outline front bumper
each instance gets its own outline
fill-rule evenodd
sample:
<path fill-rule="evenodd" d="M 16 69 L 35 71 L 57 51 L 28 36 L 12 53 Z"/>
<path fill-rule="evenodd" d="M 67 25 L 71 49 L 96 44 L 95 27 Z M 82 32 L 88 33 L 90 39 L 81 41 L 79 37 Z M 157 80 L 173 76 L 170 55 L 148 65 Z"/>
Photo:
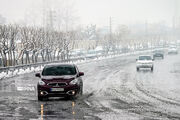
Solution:
<path fill-rule="evenodd" d="M 63 89 L 65 90 L 61 91 L 54 91 L 50 90 L 52 89 L 52 87 L 42 86 L 38 85 L 37 88 L 38 92 L 38 96 L 45 97 L 61 97 L 74 96 L 79 93 L 80 87 L 76 85 L 68 87 L 64 87 Z M 55 88 L 54 86 L 53 88 Z M 57 86 L 56 88 L 58 88 Z"/>
<path fill-rule="evenodd" d="M 163 57 L 165 55 L 155 55 L 152 57 Z"/>
<path fill-rule="evenodd" d="M 140 68 L 152 68 L 153 66 L 153 64 L 139 64 L 135 67 Z"/>

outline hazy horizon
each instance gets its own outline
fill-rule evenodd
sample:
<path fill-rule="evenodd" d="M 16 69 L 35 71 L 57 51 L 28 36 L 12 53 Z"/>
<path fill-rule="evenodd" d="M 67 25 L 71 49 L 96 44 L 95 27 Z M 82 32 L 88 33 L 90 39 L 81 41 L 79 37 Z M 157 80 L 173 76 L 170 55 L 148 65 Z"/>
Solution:
<path fill-rule="evenodd" d="M 107 26 L 109 23 L 109 18 L 112 17 L 112 22 L 114 25 L 119 24 L 128 24 L 141 23 L 147 21 L 150 23 L 155 23 L 163 21 L 164 22 L 169 25 L 171 25 L 175 11 L 175 5 L 173 0 L 132 0 L 97 0 L 55 0 L 54 2 L 50 2 L 47 4 L 53 6 L 53 4 L 57 6 L 54 9 L 58 8 L 58 5 L 61 6 L 61 3 L 67 2 L 71 2 L 75 5 L 73 5 L 74 13 L 78 18 L 78 24 L 86 25 L 91 24 L 95 24 L 98 26 Z M 41 25 L 42 23 L 42 6 L 43 0 L 0 0 L 1 4 L 0 5 L 0 14 L 6 18 L 7 19 L 7 23 L 21 23 L 25 21 L 29 24 Z"/>

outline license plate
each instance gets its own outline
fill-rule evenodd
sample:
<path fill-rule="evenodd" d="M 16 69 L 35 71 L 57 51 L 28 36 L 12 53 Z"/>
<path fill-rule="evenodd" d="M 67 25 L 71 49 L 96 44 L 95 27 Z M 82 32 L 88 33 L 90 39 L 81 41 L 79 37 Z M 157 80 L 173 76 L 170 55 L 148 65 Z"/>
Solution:
<path fill-rule="evenodd" d="M 51 91 L 64 91 L 64 88 L 51 88 Z"/>

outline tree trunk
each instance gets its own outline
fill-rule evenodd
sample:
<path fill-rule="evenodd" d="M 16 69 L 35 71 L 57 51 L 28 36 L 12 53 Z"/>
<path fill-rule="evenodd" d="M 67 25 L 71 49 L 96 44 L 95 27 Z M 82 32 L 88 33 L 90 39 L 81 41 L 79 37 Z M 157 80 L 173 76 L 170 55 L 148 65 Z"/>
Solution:
<path fill-rule="evenodd" d="M 35 63 L 39 62 L 38 61 L 38 57 L 39 53 L 37 52 L 36 51 L 35 58 Z"/>
<path fill-rule="evenodd" d="M 42 60 L 42 62 L 46 62 L 45 61 L 44 53 L 45 53 L 43 49 L 41 52 Z"/>
<path fill-rule="evenodd" d="M 21 63 L 24 64 L 24 51 L 22 51 Z"/>
<path fill-rule="evenodd" d="M 6 67 L 7 65 L 7 58 L 6 53 L 7 52 L 3 51 L 4 57 L 3 62 L 4 62 L 3 66 Z"/>
<path fill-rule="evenodd" d="M 13 64 L 14 66 L 18 64 L 17 63 L 15 55 L 15 51 L 13 49 Z"/>
<path fill-rule="evenodd" d="M 2 51 L 0 53 L 2 58 L 1 59 L 1 66 L 4 66 L 4 59 Z"/>
<path fill-rule="evenodd" d="M 26 64 L 30 64 L 29 52 L 26 52 Z"/>

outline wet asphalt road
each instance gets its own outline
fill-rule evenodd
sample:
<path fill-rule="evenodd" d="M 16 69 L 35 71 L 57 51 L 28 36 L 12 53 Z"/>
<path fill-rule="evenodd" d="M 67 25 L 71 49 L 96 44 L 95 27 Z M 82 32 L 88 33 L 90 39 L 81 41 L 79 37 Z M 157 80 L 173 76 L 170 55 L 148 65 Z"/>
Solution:
<path fill-rule="evenodd" d="M 136 72 L 136 62 L 135 60 L 137 56 L 127 56 L 119 57 L 103 60 L 98 60 L 93 62 L 78 64 L 79 70 L 85 72 L 84 81 L 84 95 L 76 100 L 66 100 L 62 98 L 50 99 L 46 101 L 40 102 L 37 99 L 36 85 L 39 79 L 34 77 L 34 73 L 31 73 L 0 80 L 0 119 L 14 120 L 25 119 L 38 120 L 36 119 L 45 120 L 75 120 L 79 119 L 92 120 L 97 120 L 101 119 L 106 120 L 111 120 L 142 119 L 149 120 L 160 119 L 164 120 L 168 119 L 179 120 L 180 118 L 180 55 L 166 55 L 164 60 L 155 60 L 154 65 L 154 71 L 152 72 L 146 69 Z"/>

